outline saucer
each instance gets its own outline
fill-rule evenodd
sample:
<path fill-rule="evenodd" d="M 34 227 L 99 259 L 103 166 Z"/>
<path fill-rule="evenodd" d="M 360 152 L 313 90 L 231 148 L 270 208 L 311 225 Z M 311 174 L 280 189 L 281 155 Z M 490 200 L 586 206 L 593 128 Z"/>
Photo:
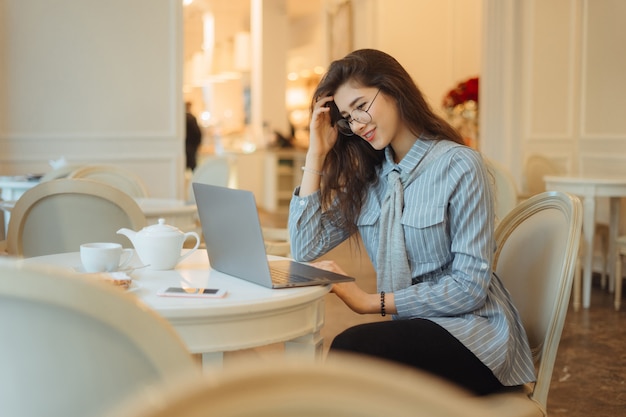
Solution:
<path fill-rule="evenodd" d="M 85 274 L 107 274 L 122 273 L 129 274 L 133 272 L 134 270 L 145 267 L 143 265 L 134 267 L 135 266 L 127 266 L 114 271 L 106 272 L 108 271 L 98 272 L 87 272 L 82 265 L 78 265 L 73 267 L 73 270 L 78 273 Z"/>
<path fill-rule="evenodd" d="M 137 290 L 139 286 L 133 279 L 132 277 L 125 272 L 121 271 L 114 272 L 106 272 L 86 273 L 83 275 L 100 280 L 106 282 L 117 288 L 122 289 L 125 291 L 130 292 Z"/>

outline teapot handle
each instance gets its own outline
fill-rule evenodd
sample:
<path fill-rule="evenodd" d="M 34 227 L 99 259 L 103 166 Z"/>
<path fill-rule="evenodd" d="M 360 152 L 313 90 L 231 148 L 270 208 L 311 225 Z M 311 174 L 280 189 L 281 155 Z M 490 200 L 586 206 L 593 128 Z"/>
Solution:
<path fill-rule="evenodd" d="M 177 264 L 189 256 L 198 249 L 199 246 L 201 242 L 200 239 L 199 235 L 195 232 L 186 232 L 188 233 L 184 233 L 185 239 L 186 240 L 188 236 L 193 236 L 196 240 L 196 242 L 193 248 L 183 255 L 178 259 Z"/>

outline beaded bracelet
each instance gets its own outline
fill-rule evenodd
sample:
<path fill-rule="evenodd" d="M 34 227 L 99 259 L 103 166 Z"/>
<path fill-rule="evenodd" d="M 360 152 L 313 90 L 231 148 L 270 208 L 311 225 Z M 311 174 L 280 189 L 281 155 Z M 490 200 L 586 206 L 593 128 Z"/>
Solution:
<path fill-rule="evenodd" d="M 382 291 L 380 293 L 380 306 L 381 316 L 386 316 L 385 305 L 385 293 L 386 292 Z"/>
<path fill-rule="evenodd" d="M 302 171 L 309 172 L 315 174 L 319 176 L 323 176 L 324 175 L 323 172 L 313 169 L 302 166 Z"/>

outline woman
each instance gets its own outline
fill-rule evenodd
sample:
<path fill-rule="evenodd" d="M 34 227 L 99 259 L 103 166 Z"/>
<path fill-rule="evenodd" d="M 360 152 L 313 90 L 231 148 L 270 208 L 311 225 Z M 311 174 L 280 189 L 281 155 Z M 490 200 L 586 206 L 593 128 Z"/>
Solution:
<path fill-rule="evenodd" d="M 494 204 L 487 171 L 479 153 L 462 145 L 462 139 L 452 127 L 434 113 L 409 75 L 395 59 L 381 51 L 365 49 L 356 51 L 332 63 L 315 91 L 311 109 L 310 138 L 301 185 L 296 189 L 290 206 L 289 223 L 293 257 L 301 261 L 313 261 L 359 231 L 377 273 L 378 294 L 365 293 L 355 282 L 335 284 L 331 290 L 358 314 L 392 314 L 394 320 L 365 324 L 348 329 L 336 337 L 330 348 L 376 356 L 404 363 L 437 374 L 479 394 L 485 394 L 535 380 L 532 358 L 525 333 L 518 314 L 501 282 L 492 272 L 494 241 Z M 326 261 L 315 265 L 342 273 L 335 263 Z"/>

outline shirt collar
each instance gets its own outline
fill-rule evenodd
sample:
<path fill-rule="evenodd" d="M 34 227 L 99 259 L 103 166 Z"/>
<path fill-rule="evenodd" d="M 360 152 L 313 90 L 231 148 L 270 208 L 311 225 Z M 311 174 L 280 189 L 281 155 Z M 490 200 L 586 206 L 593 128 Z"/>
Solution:
<path fill-rule="evenodd" d="M 390 146 L 385 148 L 385 158 L 382 167 L 382 173 L 385 178 L 389 172 L 395 169 L 401 173 L 411 171 L 418 165 L 430 148 L 434 145 L 435 141 L 427 139 L 424 136 L 420 135 L 407 154 L 398 164 L 395 163 L 393 157 L 393 152 Z"/>

